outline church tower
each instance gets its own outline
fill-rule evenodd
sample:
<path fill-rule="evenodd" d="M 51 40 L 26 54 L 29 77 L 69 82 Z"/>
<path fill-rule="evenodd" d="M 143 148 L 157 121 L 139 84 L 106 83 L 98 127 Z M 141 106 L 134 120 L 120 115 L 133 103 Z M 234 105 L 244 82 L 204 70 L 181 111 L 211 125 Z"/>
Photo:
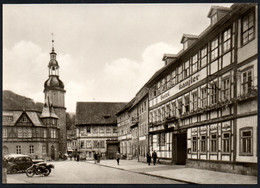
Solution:
<path fill-rule="evenodd" d="M 49 78 L 45 81 L 44 85 L 44 89 L 45 101 L 46 102 L 50 103 L 53 108 L 55 113 L 58 117 L 57 126 L 60 130 L 59 133 L 59 148 L 56 149 L 63 153 L 61 154 L 65 154 L 67 150 L 67 137 L 66 122 L 66 118 L 65 97 L 65 91 L 63 82 L 59 79 L 59 67 L 58 62 L 56 59 L 56 55 L 54 48 L 54 40 L 52 40 L 52 50 L 50 54 L 50 60 L 48 65 L 49 73 Z"/>

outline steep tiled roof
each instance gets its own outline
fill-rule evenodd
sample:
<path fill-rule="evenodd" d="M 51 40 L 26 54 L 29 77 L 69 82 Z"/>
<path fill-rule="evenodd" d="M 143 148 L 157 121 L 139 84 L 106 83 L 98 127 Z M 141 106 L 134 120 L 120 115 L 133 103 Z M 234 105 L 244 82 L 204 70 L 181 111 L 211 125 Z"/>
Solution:
<path fill-rule="evenodd" d="M 6 122 L 4 120 L 2 123 L 3 126 L 15 126 L 15 124 L 19 118 L 20 118 L 23 113 L 23 111 L 3 111 L 3 116 L 12 116 L 14 120 Z M 38 113 L 35 111 L 25 111 L 25 112 L 32 122 L 34 126 L 44 126 L 39 117 L 39 113 Z"/>
<path fill-rule="evenodd" d="M 77 102 L 76 111 L 76 118 L 75 123 L 76 125 L 85 124 L 112 124 L 116 123 L 116 113 L 120 111 L 127 103 L 119 102 L 118 103 L 114 102 Z"/>

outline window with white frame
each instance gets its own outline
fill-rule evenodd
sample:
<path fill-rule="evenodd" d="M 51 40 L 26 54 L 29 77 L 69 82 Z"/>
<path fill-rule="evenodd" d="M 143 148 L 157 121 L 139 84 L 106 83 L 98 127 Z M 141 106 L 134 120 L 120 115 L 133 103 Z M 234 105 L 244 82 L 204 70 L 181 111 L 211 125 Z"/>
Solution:
<path fill-rule="evenodd" d="M 251 127 L 247 127 L 245 128 L 241 128 L 240 131 L 240 155 L 253 155 L 253 128 Z"/>
<path fill-rule="evenodd" d="M 167 80 L 166 81 L 167 83 L 166 86 L 167 84 L 167 88 L 168 90 L 171 86 L 170 82 L 171 80 L 171 74 L 170 74 L 168 75 L 167 76 Z"/>
<path fill-rule="evenodd" d="M 91 133 L 91 126 L 87 126 L 86 129 L 86 131 L 87 133 Z"/>
<path fill-rule="evenodd" d="M 164 121 L 165 119 L 165 106 L 162 106 L 161 111 L 161 120 Z"/>
<path fill-rule="evenodd" d="M 222 99 L 225 100 L 230 99 L 230 77 L 227 77 L 223 79 L 222 82 Z"/>
<path fill-rule="evenodd" d="M 210 138 L 210 152 L 214 152 L 213 153 L 217 152 L 217 134 L 215 133 L 211 133 Z"/>
<path fill-rule="evenodd" d="M 218 56 L 218 38 L 214 39 L 211 43 L 211 60 L 213 60 L 217 58 Z"/>
<path fill-rule="evenodd" d="M 178 69 L 178 82 L 182 81 L 183 79 L 183 73 L 182 70 L 183 72 L 182 67 L 183 66 L 179 66 Z"/>
<path fill-rule="evenodd" d="M 178 100 L 178 107 L 179 115 L 182 115 L 183 109 L 182 111 L 183 103 L 182 98 L 181 98 L 179 99 Z"/>
<path fill-rule="evenodd" d="M 209 95 L 210 100 L 210 104 L 214 104 L 217 103 L 218 97 L 218 89 L 217 82 L 213 82 L 209 85 L 211 85 L 210 92 L 210 97 Z"/>
<path fill-rule="evenodd" d="M 177 83 L 176 78 L 176 73 L 175 69 L 172 73 L 172 78 L 171 85 L 173 86 Z"/>
<path fill-rule="evenodd" d="M 184 64 L 183 77 L 183 79 L 187 78 L 190 74 L 190 68 L 189 61 L 186 61 Z"/>
<path fill-rule="evenodd" d="M 16 147 L 16 154 L 21 154 L 21 146 L 19 145 L 17 146 Z"/>
<path fill-rule="evenodd" d="M 191 139 L 192 145 L 192 150 L 190 151 L 194 152 L 197 152 L 197 148 L 198 150 L 197 145 L 197 136 L 192 136 L 192 141 Z"/>
<path fill-rule="evenodd" d="M 226 30 L 223 34 L 223 53 L 230 51 L 231 47 L 231 29 Z"/>
<path fill-rule="evenodd" d="M 206 152 L 206 135 L 201 135 L 200 140 L 200 152 Z"/>
<path fill-rule="evenodd" d="M 42 153 L 45 154 L 46 152 L 46 145 L 44 143 L 42 146 Z"/>
<path fill-rule="evenodd" d="M 205 88 L 201 88 L 201 107 L 203 107 L 207 106 L 207 89 Z"/>
<path fill-rule="evenodd" d="M 34 145 L 30 145 L 29 148 L 29 152 L 30 154 L 34 154 Z"/>
<path fill-rule="evenodd" d="M 170 116 L 170 104 L 167 104 L 166 107 L 166 112 L 165 116 L 168 117 Z"/>
<path fill-rule="evenodd" d="M 3 128 L 2 131 L 3 129 L 3 138 L 7 138 L 7 128 Z"/>
<path fill-rule="evenodd" d="M 3 122 L 12 122 L 13 120 L 13 116 L 3 116 Z"/>
<path fill-rule="evenodd" d="M 161 119 L 161 109 L 159 107 L 157 110 L 157 119 L 160 123 Z"/>
<path fill-rule="evenodd" d="M 105 148 L 105 141 L 104 140 L 100 140 L 99 142 L 100 146 L 100 148 Z"/>
<path fill-rule="evenodd" d="M 253 68 L 250 68 L 242 72 L 242 94 L 244 95 L 248 93 L 250 93 L 253 88 Z"/>
<path fill-rule="evenodd" d="M 217 24 L 217 13 L 215 14 L 211 17 L 211 23 L 213 26 L 216 22 Z"/>
<path fill-rule="evenodd" d="M 47 130 L 45 129 L 43 130 L 44 136 L 43 134 L 44 138 L 47 138 Z"/>
<path fill-rule="evenodd" d="M 172 112 L 171 116 L 176 116 L 176 102 L 175 101 L 171 103 L 172 108 Z"/>
<path fill-rule="evenodd" d="M 154 122 L 157 122 L 158 120 L 157 114 L 157 110 L 154 110 Z"/>
<path fill-rule="evenodd" d="M 251 13 L 242 18 L 242 45 L 244 45 L 248 43 L 249 42 L 254 39 L 255 35 L 255 16 L 254 12 L 251 12 Z"/>
<path fill-rule="evenodd" d="M 225 153 L 229 153 L 230 151 L 230 132 L 223 132 L 222 135 L 222 152 Z"/>
<path fill-rule="evenodd" d="M 201 68 L 205 67 L 207 64 L 207 47 L 206 47 L 202 49 L 201 52 Z"/>
<path fill-rule="evenodd" d="M 193 56 L 192 59 L 192 68 L 191 73 L 193 73 L 197 72 L 198 68 L 198 54 L 197 54 Z"/>
<path fill-rule="evenodd" d="M 190 110 L 190 97 L 191 96 L 187 95 L 184 97 L 185 101 L 185 112 L 189 112 Z"/>
<path fill-rule="evenodd" d="M 196 91 L 194 92 L 192 92 L 192 102 L 193 110 L 197 110 L 198 106 L 198 92 Z"/>
<path fill-rule="evenodd" d="M 92 147 L 91 140 L 87 140 L 86 143 L 86 148 L 91 148 Z"/>

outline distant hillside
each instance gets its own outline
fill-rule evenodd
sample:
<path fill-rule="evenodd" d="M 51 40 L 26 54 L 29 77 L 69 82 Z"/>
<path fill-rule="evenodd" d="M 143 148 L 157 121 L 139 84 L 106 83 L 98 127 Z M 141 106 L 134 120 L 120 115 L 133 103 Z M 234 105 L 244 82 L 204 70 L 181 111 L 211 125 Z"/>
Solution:
<path fill-rule="evenodd" d="M 36 102 L 36 103 L 31 99 L 24 96 L 19 95 L 13 92 L 8 90 L 4 90 L 2 94 L 2 104 L 3 110 L 24 110 L 22 109 L 31 110 L 42 111 L 43 103 Z"/>

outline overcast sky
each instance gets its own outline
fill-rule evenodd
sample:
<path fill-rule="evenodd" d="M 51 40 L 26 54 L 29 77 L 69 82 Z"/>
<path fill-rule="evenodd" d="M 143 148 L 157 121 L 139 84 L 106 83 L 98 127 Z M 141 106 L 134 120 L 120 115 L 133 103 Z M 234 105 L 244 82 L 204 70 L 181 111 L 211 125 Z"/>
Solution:
<path fill-rule="evenodd" d="M 124 102 L 129 102 L 154 73 L 165 64 L 162 60 L 164 53 L 177 53 L 182 49 L 181 38 L 184 33 L 198 35 L 209 26 L 210 20 L 207 16 L 211 6 L 217 4 L 69 4 L 65 5 L 59 4 L 51 5 L 27 4 L 17 5 L 3 5 L 3 89 L 12 91 L 18 94 L 31 98 L 36 102 L 44 102 L 44 83 L 48 78 L 48 65 L 51 48 L 52 33 L 54 33 L 55 49 L 60 67 L 60 79 L 64 82 L 66 91 L 66 102 L 67 112 L 75 112 L 76 102 L 81 101 Z M 221 6 L 230 7 L 231 4 L 221 4 Z"/>

